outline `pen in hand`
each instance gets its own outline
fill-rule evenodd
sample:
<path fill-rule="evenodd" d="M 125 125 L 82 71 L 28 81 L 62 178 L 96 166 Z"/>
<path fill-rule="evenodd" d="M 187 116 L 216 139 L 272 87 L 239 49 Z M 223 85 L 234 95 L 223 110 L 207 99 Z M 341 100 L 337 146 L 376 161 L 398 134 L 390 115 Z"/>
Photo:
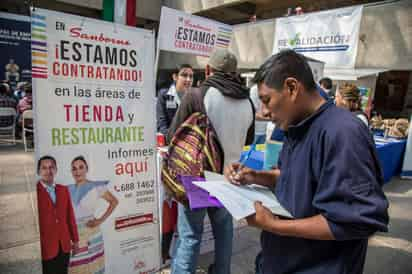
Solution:
<path fill-rule="evenodd" d="M 247 154 L 243 160 L 242 158 L 242 162 L 241 160 L 236 170 L 236 175 L 240 175 L 239 174 L 244 167 L 246 163 L 249 158 Z"/>
<path fill-rule="evenodd" d="M 256 144 L 252 144 L 250 149 L 245 156 L 238 164 L 234 164 L 235 170 L 233 170 L 231 175 L 230 176 L 231 182 L 236 185 L 240 185 L 242 184 L 239 180 L 241 176 L 240 174 L 243 168 L 245 167 L 248 160 L 251 156 L 252 153 L 255 149 Z"/>
<path fill-rule="evenodd" d="M 249 159 L 253 151 L 255 151 L 256 145 L 256 143 L 253 143 L 250 148 L 248 152 L 244 158 L 241 160 L 239 165 L 237 169 L 237 173 L 239 173 Z"/>

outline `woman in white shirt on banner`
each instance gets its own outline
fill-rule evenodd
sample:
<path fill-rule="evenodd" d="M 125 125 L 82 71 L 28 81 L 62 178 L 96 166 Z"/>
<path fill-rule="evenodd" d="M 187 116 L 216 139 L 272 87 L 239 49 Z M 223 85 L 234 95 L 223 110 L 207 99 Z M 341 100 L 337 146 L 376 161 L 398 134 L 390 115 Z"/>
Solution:
<path fill-rule="evenodd" d="M 72 160 L 71 167 L 72 175 L 76 183 L 68 186 L 76 218 L 79 236 L 79 248 L 77 252 L 71 256 L 70 260 L 69 271 L 70 274 L 93 274 L 97 273 L 101 274 L 105 273 L 104 247 L 103 236 L 100 229 L 100 225 L 110 216 L 118 204 L 118 200 L 107 188 L 109 181 L 92 181 L 87 179 L 88 165 L 83 156 L 78 156 Z M 96 217 L 97 208 L 102 199 L 108 203 L 104 213 L 100 216 Z"/>

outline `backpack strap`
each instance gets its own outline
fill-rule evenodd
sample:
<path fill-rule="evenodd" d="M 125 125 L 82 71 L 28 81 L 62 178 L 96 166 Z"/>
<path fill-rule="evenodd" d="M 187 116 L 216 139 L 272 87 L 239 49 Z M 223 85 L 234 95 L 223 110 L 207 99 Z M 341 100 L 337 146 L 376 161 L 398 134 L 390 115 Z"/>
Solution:
<path fill-rule="evenodd" d="M 199 112 L 204 114 L 207 115 L 204 103 L 204 98 L 208 89 L 209 88 L 203 89 L 205 88 L 192 88 L 188 91 L 191 93 L 192 97 L 192 102 L 193 112 Z"/>
<path fill-rule="evenodd" d="M 206 111 L 203 102 L 204 95 L 202 91 L 198 88 L 191 88 L 186 92 L 181 101 L 181 103 L 173 119 L 168 131 L 167 138 L 168 143 L 170 142 L 179 126 L 184 122 L 194 113 L 199 112 L 206 115 Z"/>

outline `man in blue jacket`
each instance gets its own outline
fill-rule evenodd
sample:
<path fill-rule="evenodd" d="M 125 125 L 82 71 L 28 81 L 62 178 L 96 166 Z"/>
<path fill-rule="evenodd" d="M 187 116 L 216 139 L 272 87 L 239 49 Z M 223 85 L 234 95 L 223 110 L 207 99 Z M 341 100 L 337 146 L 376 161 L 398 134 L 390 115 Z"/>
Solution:
<path fill-rule="evenodd" d="M 258 172 L 245 167 L 239 170 L 239 164 L 235 163 L 225 169 L 225 175 L 235 184 L 255 183 L 274 188 L 275 193 L 280 203 L 293 215 L 295 219 L 287 220 L 274 215 L 259 202 L 255 202 L 256 214 L 247 217 L 248 224 L 263 229 L 261 239 L 264 274 L 291 273 L 311 274 L 338 273 L 362 274 L 363 270 L 369 237 L 378 231 L 387 231 L 388 217 L 388 202 L 382 190 L 383 178 L 372 137 L 361 121 L 346 111 L 338 108 L 329 100 L 322 98 L 316 88 L 310 68 L 302 55 L 290 50 L 275 54 L 259 68 L 253 81 L 258 84 L 260 98 L 264 107 L 263 111 L 285 132 L 285 141 L 279 158 L 278 169 Z"/>

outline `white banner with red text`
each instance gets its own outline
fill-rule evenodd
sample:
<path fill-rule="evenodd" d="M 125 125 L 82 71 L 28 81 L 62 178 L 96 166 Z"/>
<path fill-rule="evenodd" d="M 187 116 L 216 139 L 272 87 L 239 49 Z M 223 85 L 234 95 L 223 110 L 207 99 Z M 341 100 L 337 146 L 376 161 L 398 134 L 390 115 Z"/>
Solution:
<path fill-rule="evenodd" d="M 183 53 L 185 53 L 209 57 L 214 48 L 218 47 L 223 48 L 228 48 L 232 35 L 232 26 L 208 19 L 162 6 L 158 38 L 159 40 L 159 49 L 162 50 Z"/>
<path fill-rule="evenodd" d="M 73 245 L 70 251 L 69 273 L 157 273 L 160 261 L 158 202 L 158 189 L 156 174 L 154 82 L 154 34 L 150 31 L 102 21 L 35 8 L 32 14 L 32 52 L 36 159 L 38 166 L 38 191 L 41 244 L 43 260 L 52 259 L 54 241 L 61 241 L 61 248 L 66 252 L 63 242 L 69 238 Z M 54 216 L 52 210 L 68 216 L 63 219 L 56 215 L 56 224 L 51 224 L 60 234 L 53 238 L 47 228 L 41 226 L 46 222 L 42 219 Z M 49 184 L 55 186 L 55 202 Z M 74 214 L 75 229 L 70 216 L 71 210 Z M 71 204 L 62 204 L 63 199 L 69 199 Z M 64 235 L 68 230 L 70 235 Z"/>

